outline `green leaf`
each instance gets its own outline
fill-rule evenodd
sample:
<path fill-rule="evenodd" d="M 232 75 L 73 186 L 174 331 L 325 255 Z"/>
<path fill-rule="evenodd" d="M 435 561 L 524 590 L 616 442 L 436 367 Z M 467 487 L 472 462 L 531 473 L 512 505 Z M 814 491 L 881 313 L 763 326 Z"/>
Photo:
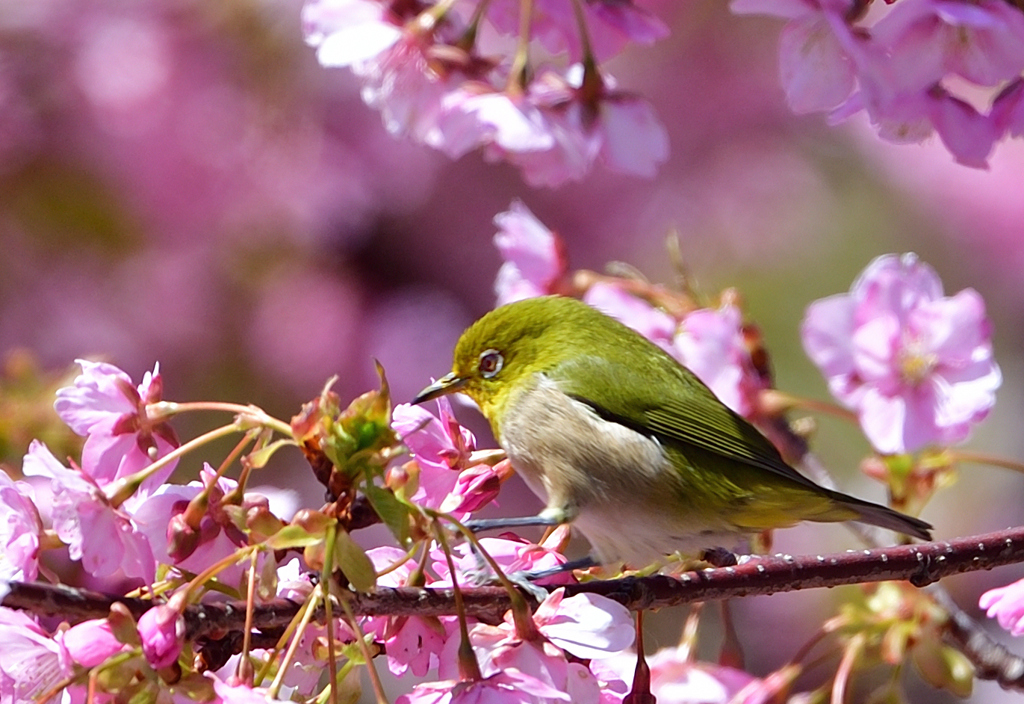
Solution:
<path fill-rule="evenodd" d="M 377 514 L 402 546 L 407 546 L 409 542 L 409 507 L 403 503 L 389 490 L 379 487 L 368 480 L 364 486 L 364 492 Z"/>
<path fill-rule="evenodd" d="M 312 533 L 300 526 L 292 524 L 284 527 L 275 534 L 269 537 L 264 543 L 266 547 L 272 550 L 280 550 L 292 548 L 304 547 L 317 544 L 323 541 L 325 537 L 323 533 Z"/>
<path fill-rule="evenodd" d="M 376 585 L 376 571 L 371 561 L 363 549 L 353 539 L 349 533 L 339 529 L 336 537 L 334 557 L 335 567 L 341 569 L 353 588 L 359 591 L 368 591 Z"/>
<path fill-rule="evenodd" d="M 264 467 L 269 460 L 277 450 L 286 445 L 295 445 L 294 441 L 290 439 L 280 439 L 260 449 L 249 454 L 247 458 L 250 467 L 256 469 Z"/>

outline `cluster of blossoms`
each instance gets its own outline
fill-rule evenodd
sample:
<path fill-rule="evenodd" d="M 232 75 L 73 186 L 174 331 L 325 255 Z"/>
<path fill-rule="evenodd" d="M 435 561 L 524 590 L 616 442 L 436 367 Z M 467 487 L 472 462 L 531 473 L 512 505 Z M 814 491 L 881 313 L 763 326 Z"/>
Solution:
<path fill-rule="evenodd" d="M 310 548 L 317 523 L 324 524 L 326 514 L 286 507 L 294 516 L 289 525 L 272 513 L 268 499 L 204 464 L 199 481 L 184 485 L 166 482 L 180 454 L 198 441 L 181 445 L 167 421 L 191 405 L 163 402 L 158 368 L 137 386 L 116 366 L 80 360 L 82 372 L 71 386 L 59 390 L 55 407 L 63 420 L 86 437 L 81 463 L 64 466 L 42 443 L 34 441 L 24 459 L 21 482 L 0 471 L 0 538 L 3 542 L 0 581 L 7 595 L 10 583 L 58 578 L 41 560 L 43 551 L 65 547 L 89 577 L 89 586 L 110 591 L 137 588 L 161 596 L 136 621 L 126 609 L 114 607 L 109 616 L 61 626 L 0 606 L 0 694 L 11 704 L 51 700 L 63 691 L 63 701 L 113 701 L 114 697 L 177 697 L 202 701 L 235 702 L 316 696 L 330 661 L 326 626 L 305 621 L 298 625 L 287 653 L 257 648 L 214 661 L 201 644 L 186 642 L 186 607 L 195 602 L 243 596 L 250 581 L 259 601 L 275 597 L 315 606 L 323 595 L 314 578 L 323 565 L 323 548 Z M 335 620 L 332 637 L 351 667 L 356 646 L 366 637 L 382 646 L 390 672 L 432 678 L 398 699 L 402 702 L 468 701 L 489 694 L 509 701 L 606 703 L 621 702 L 632 687 L 634 624 L 626 608 L 599 594 L 565 595 L 558 585 L 576 582 L 571 573 L 560 573 L 539 582 L 555 589 L 525 621 L 511 615 L 496 626 L 468 619 L 467 635 L 476 665 L 465 665 L 458 617 L 377 616 Z M 445 398 L 438 402 L 438 415 L 405 404 L 389 410 L 384 391 L 369 393 L 335 416 L 332 456 L 337 458 L 347 428 L 376 429 L 387 471 L 377 478 L 408 506 L 442 510 L 462 519 L 493 500 L 509 466 L 495 450 L 478 450 L 473 435 L 456 422 Z M 449 553 L 428 540 L 419 560 L 411 559 L 412 550 L 394 547 L 358 548 L 339 564 L 355 585 L 450 587 L 471 584 L 480 575 L 480 556 L 463 543 Z M 242 465 L 257 469 L 277 447 L 306 439 L 321 407 L 314 404 L 287 426 L 252 408 L 195 404 L 240 413 L 235 423 L 198 440 L 236 431 L 264 439 Z M 564 526 L 538 546 L 511 534 L 480 540 L 480 546 L 506 574 L 559 567 L 569 530 Z M 688 677 L 698 678 L 688 686 L 726 700 L 743 687 L 756 688 L 760 680 L 738 671 L 701 664 L 668 650 L 654 661 L 655 671 L 673 674 L 662 686 L 677 686 Z M 304 554 L 278 565 L 280 551 L 304 546 Z M 292 437 L 268 443 L 268 428 Z M 362 560 L 370 571 L 366 582 L 359 575 Z M 366 455 L 353 447 L 348 460 Z"/>
<path fill-rule="evenodd" d="M 827 111 L 835 122 L 865 110 L 882 138 L 899 143 L 920 142 L 935 132 L 960 164 L 983 168 L 996 142 L 1005 137 L 1024 137 L 1024 13 L 1018 4 L 1001 0 L 897 0 L 886 10 L 867 0 L 731 0 L 733 12 L 767 14 L 788 19 L 780 41 L 780 73 L 789 104 L 796 113 Z"/>
<path fill-rule="evenodd" d="M 583 177 L 598 157 L 615 171 L 650 176 L 667 155 L 667 136 L 648 105 L 635 95 L 620 91 L 598 65 L 633 43 L 649 44 L 668 35 L 665 24 L 630 0 L 537 0 L 533 2 L 449 0 L 421 3 L 386 0 L 308 0 L 303 12 L 306 36 L 324 67 L 348 67 L 361 79 L 364 102 L 380 110 L 388 130 L 440 150 L 455 159 L 478 147 L 488 158 L 518 165 L 529 184 L 553 186 Z M 865 110 L 883 138 L 897 142 L 919 142 L 936 132 L 959 163 L 983 168 L 997 140 L 1024 135 L 1024 11 L 1006 0 L 900 0 L 885 12 L 866 0 L 732 0 L 733 12 L 770 14 L 789 20 L 780 40 L 780 74 L 788 101 L 794 112 L 827 111 L 835 123 Z M 564 70 L 530 66 L 530 44 L 576 63 Z"/>
<path fill-rule="evenodd" d="M 488 159 L 507 161 L 519 167 L 529 184 L 553 186 L 583 177 L 598 158 L 613 170 L 649 177 L 667 156 L 667 134 L 646 102 L 620 89 L 597 65 L 618 53 L 630 42 L 649 44 L 668 34 L 664 24 L 629 0 L 578 1 L 546 0 L 520 4 L 511 0 L 473 2 L 446 0 L 425 3 L 384 0 L 309 0 L 302 11 L 307 42 L 316 47 L 319 62 L 326 67 L 348 67 L 361 80 L 363 101 L 381 111 L 387 131 L 436 148 L 454 159 L 480 148 Z M 575 63 L 565 70 L 530 67 L 527 52 L 534 39 L 552 54 L 566 53 Z M 518 50 L 510 58 L 508 47 L 516 44 Z M 529 12 L 524 23 L 519 12 Z"/>
<path fill-rule="evenodd" d="M 461 521 L 493 502 L 512 468 L 499 450 L 481 449 L 442 397 L 434 413 L 405 403 L 392 408 L 386 383 L 343 408 L 329 387 L 287 424 L 250 405 L 166 402 L 158 367 L 137 385 L 116 366 L 84 361 L 73 385 L 59 390 L 55 407 L 60 418 L 85 439 L 80 463 L 64 464 L 36 440 L 23 461 L 24 482 L 0 473 L 0 584 L 6 597 L 14 582 L 59 579 L 41 553 L 65 547 L 94 587 L 151 595 L 155 604 L 135 619 L 127 609 L 114 607 L 108 616 L 59 627 L 0 606 L 0 639 L 14 647 L 0 649 L 0 694 L 11 703 L 46 700 L 64 690 L 71 701 L 171 695 L 212 702 L 321 696 L 325 670 L 338 663 L 344 672 L 373 659 L 376 646 L 392 675 L 429 678 L 398 699 L 401 704 L 462 704 L 500 696 L 502 701 L 620 704 L 634 691 L 634 623 L 625 607 L 600 595 L 564 591 L 577 577 L 558 570 L 570 532 L 563 525 L 536 545 L 510 533 L 448 548 L 440 522 Z M 804 325 L 805 343 L 839 399 L 859 411 L 865 431 L 880 452 L 910 452 L 922 445 L 958 443 L 989 408 L 998 381 L 981 300 L 970 290 L 947 299 L 933 271 L 909 255 L 876 259 L 848 293 L 812 304 Z M 710 309 L 645 282 L 569 271 L 564 245 L 521 204 L 498 216 L 497 243 L 506 260 L 496 283 L 500 302 L 553 292 L 571 293 L 630 325 L 691 367 L 734 409 L 756 420 L 771 413 L 768 367 L 755 329 L 744 323 L 734 295 Z M 522 602 L 495 625 L 460 615 L 348 615 L 323 624 L 311 620 L 337 567 L 355 592 L 382 587 L 466 587 L 496 569 L 499 573 L 556 572 L 537 583 L 552 590 L 532 614 Z M 655 696 L 683 693 L 701 702 L 760 701 L 789 689 L 800 667 L 793 664 L 765 678 L 693 660 L 688 645 L 652 656 L 650 685 Z M 227 596 L 257 602 L 283 598 L 304 605 L 276 648 L 265 642 L 233 649 L 212 640 L 190 642 L 189 606 Z M 897 588 L 833 619 L 831 632 L 869 628 L 885 633 L 909 626 L 899 614 L 914 613 L 916 634 L 894 660 L 923 658 L 941 638 L 928 596 Z M 246 488 L 279 448 L 299 446 L 333 499 L 321 510 L 272 507 L 270 499 Z M 205 463 L 198 480 L 184 486 L 167 481 L 180 456 L 235 432 L 244 438 L 218 470 Z M 235 421 L 182 445 L 170 424 L 173 415 L 195 410 L 230 411 Z M 363 550 L 349 534 L 361 526 L 357 496 L 364 498 L 400 544 Z M 1003 624 L 1020 630 L 1014 585 L 982 601 Z M 942 687 L 964 687 L 963 669 L 950 666 L 928 681 Z M 222 476 L 238 457 L 243 470 L 237 481 Z M 936 645 L 947 664 L 957 658 Z M 889 424 L 880 435 L 875 413 Z"/>

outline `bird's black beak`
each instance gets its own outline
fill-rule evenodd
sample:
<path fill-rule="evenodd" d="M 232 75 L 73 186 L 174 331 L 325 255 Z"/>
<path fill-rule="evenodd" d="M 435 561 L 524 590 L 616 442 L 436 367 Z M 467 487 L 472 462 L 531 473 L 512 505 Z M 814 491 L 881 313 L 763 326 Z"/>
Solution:
<path fill-rule="evenodd" d="M 468 379 L 459 377 L 453 372 L 444 376 L 425 388 L 413 399 L 412 404 L 419 404 L 439 397 L 448 394 L 457 392 L 464 386 Z"/>

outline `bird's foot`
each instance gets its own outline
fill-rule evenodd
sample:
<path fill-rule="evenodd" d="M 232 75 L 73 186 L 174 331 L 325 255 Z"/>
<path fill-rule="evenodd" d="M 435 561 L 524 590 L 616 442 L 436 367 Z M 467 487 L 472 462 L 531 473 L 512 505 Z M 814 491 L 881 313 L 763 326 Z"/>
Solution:
<path fill-rule="evenodd" d="M 714 567 L 725 567 L 736 566 L 738 563 L 738 556 L 731 551 L 721 547 L 715 547 L 703 550 L 699 556 L 700 560 L 709 564 Z"/>

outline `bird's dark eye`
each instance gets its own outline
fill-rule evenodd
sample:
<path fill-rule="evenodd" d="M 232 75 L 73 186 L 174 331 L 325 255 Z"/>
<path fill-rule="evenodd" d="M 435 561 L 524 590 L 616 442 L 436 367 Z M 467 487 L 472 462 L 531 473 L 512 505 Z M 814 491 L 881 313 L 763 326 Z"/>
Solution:
<path fill-rule="evenodd" d="M 491 378 L 497 374 L 502 368 L 504 360 L 502 355 L 497 350 L 489 349 L 480 354 L 478 368 L 481 374 L 485 378 Z"/>

